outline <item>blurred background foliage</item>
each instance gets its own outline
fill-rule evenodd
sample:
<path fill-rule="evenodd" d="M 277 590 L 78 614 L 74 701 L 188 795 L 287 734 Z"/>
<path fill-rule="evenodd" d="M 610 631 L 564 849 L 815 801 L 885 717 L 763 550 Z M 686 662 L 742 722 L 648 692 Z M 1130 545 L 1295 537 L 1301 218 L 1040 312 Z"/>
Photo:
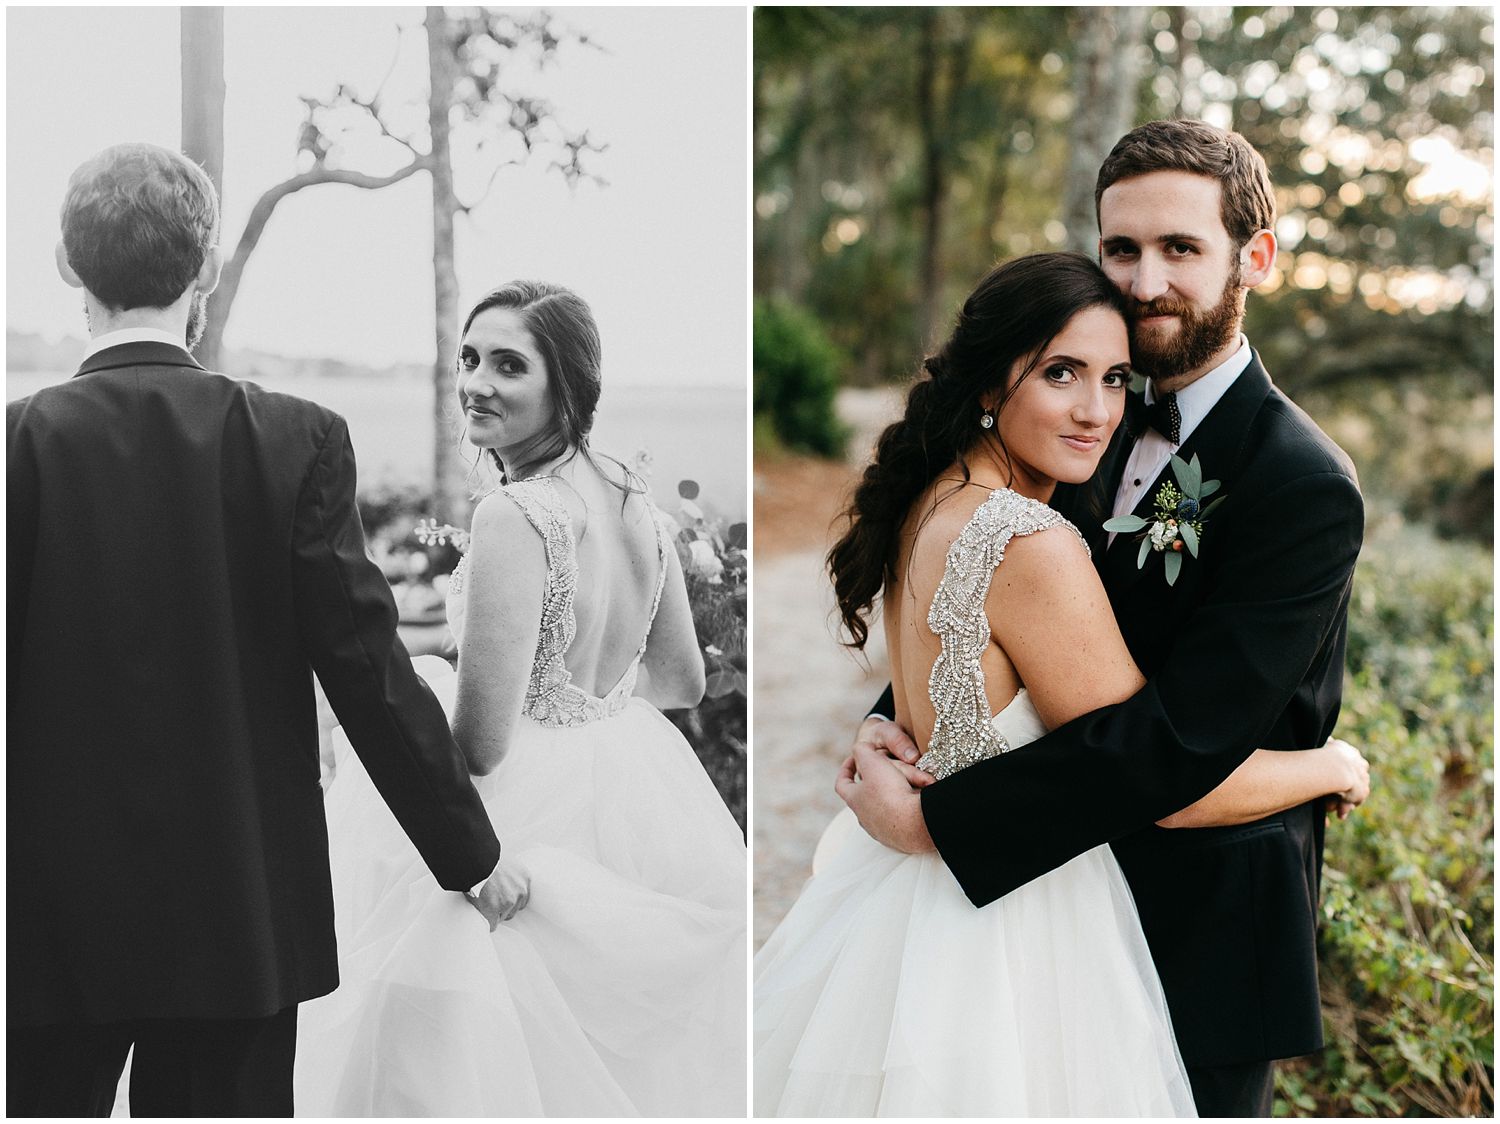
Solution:
<path fill-rule="evenodd" d="M 1493 16 L 1490 7 L 759 8 L 753 21 L 756 456 L 791 450 L 834 456 L 844 440 L 828 388 L 903 384 L 946 333 L 957 305 L 994 261 L 1047 248 L 1096 249 L 1093 174 L 1115 139 L 1134 124 L 1161 117 L 1194 116 L 1243 133 L 1266 158 L 1278 196 L 1276 271 L 1247 301 L 1246 332 L 1278 384 L 1350 452 L 1359 469 L 1370 521 L 1351 612 L 1349 676 L 1339 733 L 1367 751 L 1377 785 L 1371 803 L 1329 833 L 1321 947 L 1328 1045 L 1322 1054 L 1280 1066 L 1278 1115 L 1488 1115 L 1493 1113 Z"/>

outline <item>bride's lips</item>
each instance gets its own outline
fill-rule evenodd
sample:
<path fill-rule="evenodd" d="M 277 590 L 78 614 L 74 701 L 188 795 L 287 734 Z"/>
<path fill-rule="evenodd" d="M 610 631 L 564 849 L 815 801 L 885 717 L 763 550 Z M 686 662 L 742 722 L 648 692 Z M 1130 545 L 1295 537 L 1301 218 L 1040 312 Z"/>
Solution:
<path fill-rule="evenodd" d="M 1072 448 L 1082 452 L 1091 453 L 1099 447 L 1102 439 L 1098 437 L 1091 437 L 1080 435 L 1062 435 L 1061 439 Z"/>
<path fill-rule="evenodd" d="M 498 417 L 499 415 L 494 411 L 470 403 L 466 408 L 466 412 L 472 415 L 476 415 Z"/>

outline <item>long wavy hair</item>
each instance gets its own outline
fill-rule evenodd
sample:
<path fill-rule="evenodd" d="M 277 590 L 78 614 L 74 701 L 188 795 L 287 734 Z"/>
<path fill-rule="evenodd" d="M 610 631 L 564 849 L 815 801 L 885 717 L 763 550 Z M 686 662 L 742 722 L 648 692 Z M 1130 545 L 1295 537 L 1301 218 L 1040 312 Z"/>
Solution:
<path fill-rule="evenodd" d="M 1078 252 L 1032 254 L 1001 264 L 986 275 L 962 306 L 951 336 L 936 354 L 927 357 L 908 394 L 903 417 L 885 429 L 845 512 L 848 528 L 826 556 L 841 620 L 850 637 L 847 645 L 862 650 L 868 638 L 867 617 L 879 593 L 895 579 L 901 532 L 915 502 L 939 474 L 955 466 L 965 482 L 970 478 L 968 458 L 980 441 L 995 441 L 1007 464 L 1010 459 L 997 425 L 987 430 L 979 424 L 985 401 L 997 395 L 996 417 L 1057 335 L 1079 311 L 1103 305 L 1125 315 L 1125 299 L 1096 263 Z M 1020 363 L 1019 376 L 1011 382 L 1011 371 Z"/>

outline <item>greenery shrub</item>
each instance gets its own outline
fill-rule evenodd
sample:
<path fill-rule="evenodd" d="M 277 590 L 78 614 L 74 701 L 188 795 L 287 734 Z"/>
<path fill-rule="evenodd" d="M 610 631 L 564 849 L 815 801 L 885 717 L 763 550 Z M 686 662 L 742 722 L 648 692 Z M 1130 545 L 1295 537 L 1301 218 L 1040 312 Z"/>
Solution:
<path fill-rule="evenodd" d="M 753 350 L 754 391 L 753 406 L 758 438 L 765 432 L 762 419 L 767 419 L 776 440 L 787 448 L 828 457 L 842 457 L 847 430 L 838 419 L 834 409 L 842 358 L 815 319 L 805 310 L 781 299 L 766 299 L 754 303 Z"/>
<path fill-rule="evenodd" d="M 1448 542 L 1393 516 L 1372 527 L 1358 568 L 1350 617 L 1348 675 L 1339 734 L 1361 747 L 1372 764 L 1373 796 L 1349 820 L 1329 828 L 1323 888 L 1320 966 L 1327 1047 L 1319 1054 L 1278 1067 L 1279 1115 L 1493 1115 L 1493 555 L 1479 546 Z"/>

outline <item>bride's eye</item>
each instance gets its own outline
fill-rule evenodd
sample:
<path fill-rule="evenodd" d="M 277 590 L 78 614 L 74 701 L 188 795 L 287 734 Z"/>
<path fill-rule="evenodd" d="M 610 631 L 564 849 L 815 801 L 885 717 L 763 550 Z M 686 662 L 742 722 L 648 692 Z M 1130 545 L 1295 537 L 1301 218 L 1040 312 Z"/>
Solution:
<path fill-rule="evenodd" d="M 471 371 L 475 369 L 478 363 L 478 358 L 477 353 L 470 349 L 464 347 L 459 354 L 457 364 L 459 368 L 464 371 Z"/>
<path fill-rule="evenodd" d="M 1048 380 L 1059 385 L 1064 385 L 1076 379 L 1076 371 L 1070 364 L 1058 363 L 1047 368 L 1045 374 Z"/>
<path fill-rule="evenodd" d="M 526 369 L 525 363 L 520 358 L 513 356 L 506 356 L 498 361 L 496 365 L 499 372 L 508 375 L 518 375 L 524 373 Z"/>
<path fill-rule="evenodd" d="M 1118 370 L 1113 370 L 1106 373 L 1104 377 L 1107 385 L 1113 388 L 1124 388 L 1128 386 L 1129 379 L 1129 375 L 1128 371 Z"/>

